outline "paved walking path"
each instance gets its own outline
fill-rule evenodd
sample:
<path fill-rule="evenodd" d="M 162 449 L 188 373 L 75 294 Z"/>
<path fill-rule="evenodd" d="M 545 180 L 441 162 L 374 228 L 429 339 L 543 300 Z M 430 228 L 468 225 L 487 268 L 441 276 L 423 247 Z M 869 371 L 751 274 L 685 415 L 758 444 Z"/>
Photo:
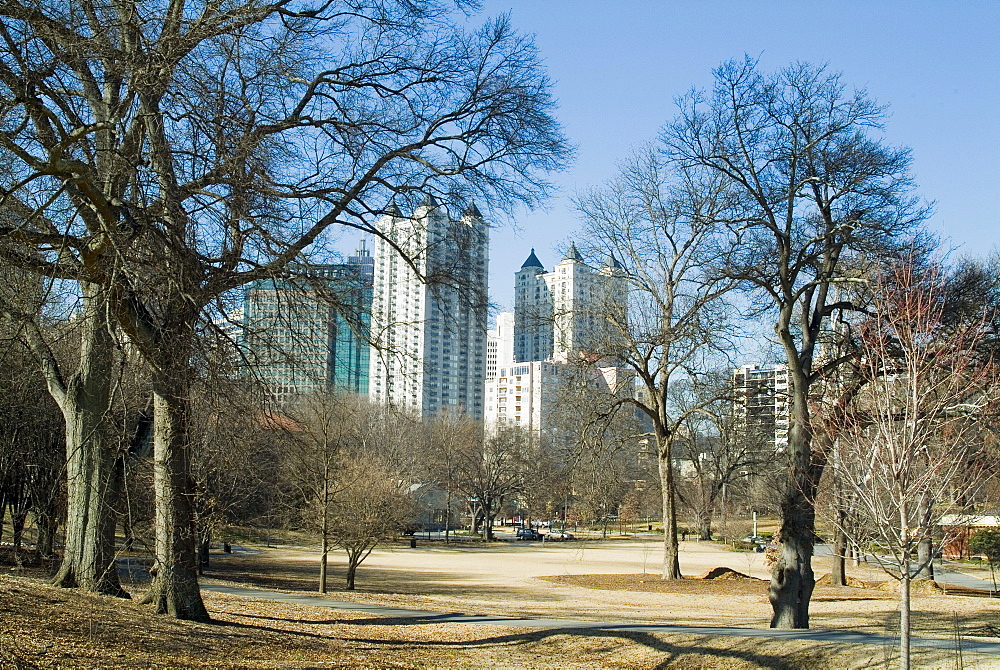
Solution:
<path fill-rule="evenodd" d="M 881 635 L 848 631 L 788 630 L 660 624 L 638 624 L 573 620 L 569 619 L 513 618 L 498 616 L 478 616 L 455 613 L 447 613 L 362 604 L 313 596 L 214 584 L 202 584 L 202 590 L 238 596 L 302 605 L 368 613 L 373 615 L 414 620 L 413 624 L 428 623 L 459 623 L 547 629 L 589 629 L 611 631 L 787 639 L 850 644 L 885 645 L 887 640 Z M 961 641 L 962 651 L 1000 656 L 1000 643 L 965 639 Z M 953 639 L 912 638 L 911 646 L 947 650 L 956 648 Z"/>

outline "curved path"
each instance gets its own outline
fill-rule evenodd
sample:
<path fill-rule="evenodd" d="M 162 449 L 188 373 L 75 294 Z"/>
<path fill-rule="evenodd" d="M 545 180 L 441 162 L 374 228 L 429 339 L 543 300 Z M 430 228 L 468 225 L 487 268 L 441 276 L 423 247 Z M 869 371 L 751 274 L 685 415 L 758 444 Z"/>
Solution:
<path fill-rule="evenodd" d="M 847 631 L 788 630 L 660 624 L 644 624 L 539 618 L 516 618 L 496 616 L 478 616 L 371 605 L 335 600 L 314 596 L 215 584 L 202 584 L 201 588 L 206 591 L 293 604 L 368 613 L 372 615 L 411 620 L 414 625 L 426 623 L 455 623 L 548 629 L 588 629 L 643 633 L 687 634 L 694 635 L 769 638 L 883 646 L 887 639 L 880 635 Z M 1000 657 L 1000 643 L 974 640 L 966 638 L 961 641 L 962 652 L 972 652 Z M 912 638 L 911 646 L 953 651 L 956 642 L 952 639 Z"/>

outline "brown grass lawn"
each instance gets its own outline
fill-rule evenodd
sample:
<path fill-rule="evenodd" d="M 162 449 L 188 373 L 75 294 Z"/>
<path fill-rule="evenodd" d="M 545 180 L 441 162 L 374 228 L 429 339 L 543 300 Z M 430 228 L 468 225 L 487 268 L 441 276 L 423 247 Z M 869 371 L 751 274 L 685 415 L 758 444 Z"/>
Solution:
<path fill-rule="evenodd" d="M 690 635 L 637 634 L 572 630 L 538 630 L 488 625 L 425 623 L 311 606 L 299 606 L 205 592 L 205 600 L 214 621 L 210 624 L 173 621 L 133 602 L 48 587 L 40 577 L 41 569 L 15 571 L 6 566 L 0 579 L 0 668 L 686 668 L 884 668 L 891 647 Z M 702 608 L 766 599 L 766 582 L 754 579 L 722 579 L 663 582 L 648 574 L 555 574 L 525 579 L 541 593 L 553 593 L 561 612 L 575 611 L 575 603 L 613 597 L 625 604 L 644 598 L 679 598 Z M 363 574 L 360 593 L 332 592 L 330 598 L 448 611 L 491 613 L 485 585 L 471 606 L 452 583 L 435 592 L 431 575 L 415 581 L 411 574 L 372 570 Z M 315 587 L 315 564 L 305 553 L 267 552 L 213 558 L 211 579 L 282 590 L 311 592 Z M 923 610 L 926 618 L 934 615 L 941 636 L 951 635 L 957 622 L 963 634 L 996 634 L 997 600 L 956 595 L 933 595 L 934 606 Z M 894 594 L 872 588 L 836 588 L 820 586 L 815 598 L 818 609 L 831 604 L 858 614 L 858 629 L 872 628 L 866 614 L 892 603 Z M 954 653 L 919 650 L 915 667 L 958 668 Z M 1000 667 L 1000 662 L 964 655 L 964 667 Z M 497 598 L 494 614 L 519 612 L 514 601 Z M 613 620 L 624 619 L 626 612 L 604 604 Z M 132 583 L 129 588 L 138 596 L 141 585 Z"/>

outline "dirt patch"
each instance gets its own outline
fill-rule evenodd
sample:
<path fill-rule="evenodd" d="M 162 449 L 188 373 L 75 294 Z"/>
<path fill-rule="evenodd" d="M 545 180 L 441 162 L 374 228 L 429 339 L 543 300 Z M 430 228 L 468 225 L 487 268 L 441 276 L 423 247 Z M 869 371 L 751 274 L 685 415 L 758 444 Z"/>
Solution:
<path fill-rule="evenodd" d="M 871 588 L 873 584 L 878 584 L 881 582 L 871 582 L 859 579 L 851 576 L 846 576 L 846 586 L 856 588 Z M 832 581 L 832 575 L 828 573 L 816 579 L 816 586 L 833 586 Z M 833 588 L 839 588 L 839 584 L 838 586 Z"/>
<path fill-rule="evenodd" d="M 589 575 L 564 575 L 542 578 L 547 581 L 593 589 L 673 594 L 687 594 L 729 596 L 767 596 L 767 581 L 747 577 L 706 579 L 700 578 L 689 578 L 677 580 L 663 580 L 654 575 L 632 574 L 591 574 Z"/>
<path fill-rule="evenodd" d="M 746 580 L 765 581 L 750 576 L 727 567 L 717 567 L 709 570 L 697 577 L 697 579 L 706 580 Z"/>

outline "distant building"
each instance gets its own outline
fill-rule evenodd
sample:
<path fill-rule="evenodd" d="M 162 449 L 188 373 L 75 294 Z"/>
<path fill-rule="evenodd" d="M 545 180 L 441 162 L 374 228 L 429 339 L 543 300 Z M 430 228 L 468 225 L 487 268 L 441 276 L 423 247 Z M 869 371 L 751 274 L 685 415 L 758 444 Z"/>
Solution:
<path fill-rule="evenodd" d="M 624 316 L 627 297 L 621 264 L 611 255 L 598 271 L 586 263 L 572 242 L 567 253 L 551 272 L 546 272 L 532 248 L 530 255 L 515 275 L 514 355 L 517 362 L 549 360 L 563 361 L 575 359 L 582 353 L 607 350 L 615 333 L 607 327 L 609 310 L 621 309 Z"/>
<path fill-rule="evenodd" d="M 500 312 L 496 318 L 496 327 L 488 331 L 487 338 L 486 373 L 486 379 L 496 378 L 499 367 L 514 363 L 514 312 Z"/>
<path fill-rule="evenodd" d="M 393 244 L 379 238 L 374 252 L 374 287 L 372 309 L 372 338 L 378 350 L 371 357 L 369 390 L 370 398 L 429 417 L 444 411 L 463 411 L 473 418 L 482 419 L 486 360 L 488 228 L 477 208 L 470 206 L 458 221 L 451 218 L 429 195 L 409 217 L 396 211 L 378 221 L 378 228 Z M 413 265 L 396 250 L 402 249 Z"/>
<path fill-rule="evenodd" d="M 748 431 L 759 435 L 773 445 L 776 450 L 783 450 L 788 447 L 790 377 L 787 365 L 778 364 L 769 366 L 745 365 L 733 371 L 733 383 L 735 396 L 734 413 L 736 421 Z"/>
<path fill-rule="evenodd" d="M 364 271 L 364 263 L 356 260 L 368 256 L 363 244 L 358 254 L 346 263 L 310 266 L 298 278 L 261 280 L 248 285 L 244 295 L 243 348 L 253 368 L 275 397 L 282 400 L 296 394 L 330 390 L 368 394 L 369 352 L 368 336 L 372 287 Z"/>

